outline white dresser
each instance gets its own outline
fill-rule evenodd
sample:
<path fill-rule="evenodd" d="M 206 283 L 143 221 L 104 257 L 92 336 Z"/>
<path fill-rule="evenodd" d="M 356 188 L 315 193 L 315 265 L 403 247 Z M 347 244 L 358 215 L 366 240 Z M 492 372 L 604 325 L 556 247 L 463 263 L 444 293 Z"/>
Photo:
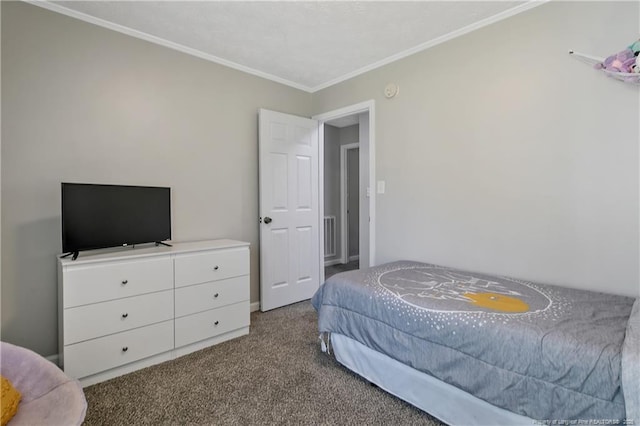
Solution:
<path fill-rule="evenodd" d="M 249 296 L 249 243 L 231 240 L 215 240 L 187 243 L 176 243 L 171 247 L 164 246 L 118 250 L 83 252 L 75 261 L 68 258 L 58 258 L 59 330 L 60 362 L 67 374 L 78 379 L 85 386 L 183 355 L 248 333 L 250 317 Z"/>

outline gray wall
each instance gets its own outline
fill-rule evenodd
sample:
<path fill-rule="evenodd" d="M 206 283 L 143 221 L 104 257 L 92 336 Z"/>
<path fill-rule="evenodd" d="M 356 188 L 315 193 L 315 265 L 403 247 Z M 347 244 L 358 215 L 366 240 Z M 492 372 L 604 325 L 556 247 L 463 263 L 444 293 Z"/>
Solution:
<path fill-rule="evenodd" d="M 349 126 L 340 128 L 329 125 L 325 125 L 324 134 L 324 216 L 336 216 L 336 255 L 324 259 L 328 261 L 341 258 L 341 247 L 340 242 L 341 236 L 340 213 L 340 147 L 346 144 L 357 143 L 359 139 L 358 128 L 359 130 L 359 124 Z"/>
<path fill-rule="evenodd" d="M 325 125 L 324 130 L 324 179 L 323 183 L 324 187 L 324 216 L 336 216 L 336 239 L 338 242 L 340 238 L 339 193 L 339 182 L 340 177 L 339 164 L 340 160 L 339 155 L 339 139 L 340 129 L 330 125 Z M 324 257 L 325 261 L 331 261 L 340 258 L 341 254 L 341 246 L 336 242 L 336 248 L 335 255 Z"/>
<path fill-rule="evenodd" d="M 639 87 L 615 81 L 567 54 L 568 49 L 607 57 L 638 38 L 638 2 L 552 2 L 313 94 L 314 115 L 374 98 L 376 105 L 376 179 L 386 181 L 386 193 L 376 197 L 376 264 L 397 259 L 411 259 L 575 287 L 639 296 L 638 145 Z M 391 81 L 400 85 L 400 95 L 387 101 L 382 90 Z"/>
<path fill-rule="evenodd" d="M 349 220 L 348 229 L 348 253 L 349 257 L 354 256 L 359 254 L 359 224 L 360 220 L 359 213 L 359 197 L 360 193 L 359 188 L 359 149 L 347 151 L 347 179 L 348 191 L 350 195 L 348 202 L 348 208 L 350 212 L 348 219 Z M 357 124 L 350 126 L 341 128 L 340 137 L 340 145 L 359 143 L 360 139 L 360 126 Z"/>
<path fill-rule="evenodd" d="M 231 238 L 251 242 L 251 302 L 258 302 L 258 225 L 257 110 L 261 107 L 309 117 L 312 95 L 20 2 L 2 2 L 2 319 L 2 339 L 30 348 L 44 355 L 57 354 L 56 254 L 60 252 L 60 181 L 171 186 L 174 241 Z"/>
<path fill-rule="evenodd" d="M 639 9 L 636 2 L 553 2 L 311 95 L 23 3 L 2 1 L 2 84 L 1 211 L 2 238 L 2 338 L 49 356 L 57 351 L 55 254 L 60 251 L 59 181 L 102 182 L 172 186 L 175 241 L 228 237 L 252 242 L 251 301 L 258 301 L 258 260 L 257 109 L 262 107 L 304 116 L 325 112 L 373 98 L 376 102 L 376 178 L 386 181 L 386 193 L 376 197 L 376 262 L 407 258 L 577 287 L 638 295 L 638 88 L 611 80 L 565 53 L 570 48 L 604 57 L 637 38 Z M 383 96 L 383 87 L 391 81 L 400 84 L 400 95 L 388 101 Z"/>

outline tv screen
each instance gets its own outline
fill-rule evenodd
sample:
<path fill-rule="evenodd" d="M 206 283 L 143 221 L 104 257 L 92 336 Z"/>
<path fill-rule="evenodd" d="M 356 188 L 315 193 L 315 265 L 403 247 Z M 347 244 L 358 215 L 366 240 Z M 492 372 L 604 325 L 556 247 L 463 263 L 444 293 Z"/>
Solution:
<path fill-rule="evenodd" d="M 74 252 L 102 248 L 164 241 L 171 238 L 170 187 L 156 187 L 109 185 L 74 183 L 61 183 L 62 216 L 62 252 Z"/>

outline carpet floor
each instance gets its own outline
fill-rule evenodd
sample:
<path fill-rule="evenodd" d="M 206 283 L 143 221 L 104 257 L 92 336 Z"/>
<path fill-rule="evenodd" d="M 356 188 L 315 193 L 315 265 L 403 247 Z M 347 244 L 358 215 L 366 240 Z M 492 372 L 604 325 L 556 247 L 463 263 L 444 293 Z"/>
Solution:
<path fill-rule="evenodd" d="M 345 264 L 339 264 L 327 266 L 325 268 L 325 280 L 329 278 L 329 277 L 338 273 L 353 270 L 359 269 L 359 260 L 353 260 Z"/>
<path fill-rule="evenodd" d="M 375 425 L 422 425 L 439 426 L 443 424 L 425 413 L 373 386 L 337 363 L 334 358 L 321 352 L 318 344 L 317 315 L 308 301 L 264 313 L 252 312 L 250 334 L 197 352 L 86 388 L 85 393 L 88 404 L 85 425 L 159 425 L 163 424 L 240 425 L 284 424 L 299 425 L 341 425 L 352 424 Z"/>

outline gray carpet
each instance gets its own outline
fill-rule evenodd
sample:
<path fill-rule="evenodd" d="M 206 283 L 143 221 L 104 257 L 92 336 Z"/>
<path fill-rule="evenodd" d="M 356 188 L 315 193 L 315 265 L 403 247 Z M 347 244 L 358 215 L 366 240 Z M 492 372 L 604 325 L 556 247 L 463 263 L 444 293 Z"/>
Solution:
<path fill-rule="evenodd" d="M 338 273 L 353 270 L 359 269 L 359 260 L 353 260 L 345 264 L 339 264 L 327 266 L 325 268 L 325 280 L 329 278 L 329 277 Z"/>
<path fill-rule="evenodd" d="M 437 420 L 370 384 L 341 366 L 336 361 L 319 350 L 316 314 L 308 301 L 264 313 L 253 313 L 251 317 L 251 330 L 249 335 L 214 346 L 174 360 L 85 388 L 88 405 L 86 425 L 179 424 L 231 424 L 235 425 L 280 424 L 336 425 L 345 424 L 442 425 Z"/>

